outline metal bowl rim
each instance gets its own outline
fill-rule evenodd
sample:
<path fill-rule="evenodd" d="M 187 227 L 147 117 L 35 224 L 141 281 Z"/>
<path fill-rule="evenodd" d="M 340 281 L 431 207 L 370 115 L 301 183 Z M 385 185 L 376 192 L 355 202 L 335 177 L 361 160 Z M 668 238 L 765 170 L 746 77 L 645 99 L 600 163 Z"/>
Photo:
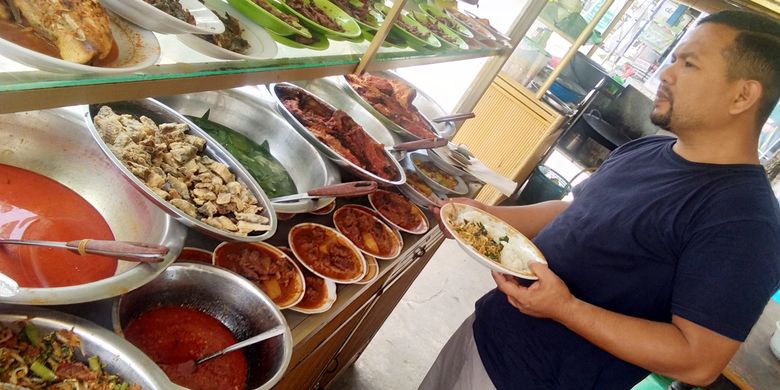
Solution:
<path fill-rule="evenodd" d="M 384 179 L 373 173 L 363 168 L 358 166 L 335 152 L 332 148 L 321 141 L 305 126 L 284 106 L 276 92 L 276 86 L 283 86 L 300 89 L 334 112 L 338 110 L 337 109 L 314 94 L 299 86 L 286 82 L 280 83 L 273 83 L 269 85 L 269 89 L 276 102 L 278 108 L 282 113 L 284 117 L 290 121 L 294 128 L 300 132 L 302 136 L 311 142 L 315 142 L 315 146 L 322 151 L 327 150 L 326 156 L 361 175 L 368 177 L 383 184 L 390 185 L 398 185 L 403 184 L 406 180 L 405 173 L 396 159 L 374 138 L 367 132 L 363 128 L 363 131 L 371 140 L 382 146 L 383 154 L 390 161 L 397 171 L 396 180 L 392 180 Z"/>
<path fill-rule="evenodd" d="M 247 188 L 261 203 L 268 215 L 270 229 L 257 236 L 242 236 L 213 227 L 188 215 L 160 197 L 149 189 L 147 185 L 130 172 L 127 168 L 109 148 L 98 132 L 93 120 L 89 107 L 98 105 L 84 105 L 84 120 L 93 139 L 104 153 L 134 186 L 138 190 L 162 210 L 169 214 L 173 214 L 174 219 L 190 227 L 196 228 L 214 237 L 222 239 L 246 242 L 253 242 L 262 241 L 269 238 L 275 234 L 277 227 L 276 215 L 270 200 L 260 186 L 239 162 L 219 143 L 188 119 L 166 105 L 152 98 L 147 98 L 117 102 L 118 103 L 128 103 L 147 102 L 164 110 L 166 114 L 170 115 L 178 121 L 185 124 L 192 129 L 196 130 L 193 135 L 199 136 L 207 141 L 206 145 L 217 150 L 227 156 L 227 161 L 210 155 L 208 157 L 218 162 L 225 163 L 235 175 L 236 170 L 249 180 L 248 184 L 244 178 L 240 179 Z M 110 108 L 112 103 L 106 103 Z"/>

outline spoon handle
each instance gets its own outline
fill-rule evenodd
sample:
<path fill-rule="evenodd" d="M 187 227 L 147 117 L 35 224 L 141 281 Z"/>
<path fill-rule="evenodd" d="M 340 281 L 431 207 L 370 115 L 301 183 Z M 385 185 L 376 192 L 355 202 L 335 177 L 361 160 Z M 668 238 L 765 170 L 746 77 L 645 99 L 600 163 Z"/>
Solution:
<path fill-rule="evenodd" d="M 199 365 L 214 358 L 225 354 L 242 348 L 246 346 L 251 345 L 282 334 L 285 332 L 285 328 L 281 325 L 264 332 L 232 345 L 222 350 L 197 360 L 195 365 Z"/>
<path fill-rule="evenodd" d="M 98 240 L 86 239 L 65 242 L 65 245 L 68 249 L 82 255 L 87 253 L 94 254 L 120 257 L 142 262 L 160 262 L 170 249 L 166 247 L 154 244 L 124 241 Z"/>

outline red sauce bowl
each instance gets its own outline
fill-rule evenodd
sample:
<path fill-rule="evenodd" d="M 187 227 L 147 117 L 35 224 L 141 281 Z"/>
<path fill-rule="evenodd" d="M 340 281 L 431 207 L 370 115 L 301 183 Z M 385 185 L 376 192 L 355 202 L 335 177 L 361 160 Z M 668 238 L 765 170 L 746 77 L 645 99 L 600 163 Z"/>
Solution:
<path fill-rule="evenodd" d="M 214 249 L 213 264 L 230 270 L 248 279 L 269 296 L 280 309 L 285 309 L 294 306 L 303 298 L 305 290 L 305 280 L 301 271 L 295 262 L 283 252 L 274 246 L 264 243 L 224 242 Z"/>

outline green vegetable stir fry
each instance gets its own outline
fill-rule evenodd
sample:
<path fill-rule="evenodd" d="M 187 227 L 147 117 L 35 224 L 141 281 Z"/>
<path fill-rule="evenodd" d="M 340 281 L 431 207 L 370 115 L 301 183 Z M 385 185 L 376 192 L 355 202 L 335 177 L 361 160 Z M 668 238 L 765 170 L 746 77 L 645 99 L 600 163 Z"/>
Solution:
<path fill-rule="evenodd" d="M 80 354 L 80 340 L 76 334 L 67 330 L 59 330 L 42 336 L 37 327 L 30 322 L 22 321 L 9 326 L 0 324 L 0 383 L 8 383 L 30 389 L 63 390 L 141 390 L 141 386 L 128 384 L 115 375 L 106 372 L 97 355 L 89 357 L 86 364 L 76 361 L 75 356 Z"/>
<path fill-rule="evenodd" d="M 245 136 L 225 126 L 207 119 L 208 113 L 202 118 L 187 116 L 194 123 L 205 131 L 222 145 L 247 169 L 270 198 L 294 194 L 298 192 L 294 182 L 283 166 L 271 155 L 269 144 L 265 141 L 259 145 Z"/>

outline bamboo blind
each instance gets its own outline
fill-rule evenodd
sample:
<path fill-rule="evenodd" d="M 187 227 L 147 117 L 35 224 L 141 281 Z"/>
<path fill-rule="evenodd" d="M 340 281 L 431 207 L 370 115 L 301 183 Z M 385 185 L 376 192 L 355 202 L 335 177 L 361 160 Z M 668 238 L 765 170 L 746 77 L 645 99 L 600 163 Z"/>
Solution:
<path fill-rule="evenodd" d="M 535 99 L 529 91 L 507 76 L 500 73 L 480 100 L 474 110 L 477 119 L 465 122 L 453 139 L 455 143 L 465 144 L 471 152 L 487 166 L 501 174 L 519 183 L 524 182 L 543 155 L 559 135 L 558 127 L 564 118 L 545 104 Z M 477 199 L 488 204 L 496 204 L 505 198 L 501 193 L 487 184 L 478 195 Z"/>

